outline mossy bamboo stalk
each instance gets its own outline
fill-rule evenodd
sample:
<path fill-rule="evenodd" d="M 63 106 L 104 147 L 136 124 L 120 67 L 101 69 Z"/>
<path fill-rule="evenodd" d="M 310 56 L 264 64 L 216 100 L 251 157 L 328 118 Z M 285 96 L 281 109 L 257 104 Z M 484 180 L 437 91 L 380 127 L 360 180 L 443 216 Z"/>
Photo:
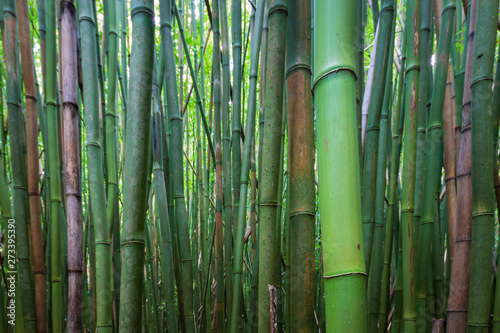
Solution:
<path fill-rule="evenodd" d="M 76 9 L 73 3 L 68 1 L 61 1 L 61 67 L 63 114 L 63 158 L 65 170 L 65 184 L 67 220 L 68 276 L 68 309 L 67 332 L 82 332 L 82 289 L 83 277 L 82 228 L 81 174 L 80 138 L 78 79 L 77 39 L 76 18 Z"/>
<path fill-rule="evenodd" d="M 259 0 L 257 6 L 253 37 L 251 47 L 250 84 L 246 124 L 244 148 L 241 171 L 240 186 L 240 198 L 238 216 L 238 221 L 242 222 L 237 225 L 235 246 L 233 264 L 233 291 L 232 295 L 233 299 L 233 305 L 231 317 L 230 332 L 236 333 L 241 319 L 240 312 L 244 309 L 240 309 L 242 293 L 243 256 L 245 229 L 246 211 L 248 176 L 250 164 L 250 157 L 252 144 L 254 133 L 256 105 L 257 75 L 260 48 L 261 44 L 262 24 L 263 20 L 265 0 Z"/>
<path fill-rule="evenodd" d="M 96 288 L 95 287 L 97 308 L 96 307 L 97 320 L 96 324 L 98 332 L 110 332 L 112 328 L 112 311 L 111 264 L 111 239 L 110 230 L 106 218 L 106 200 L 103 174 L 103 155 L 101 135 L 99 100 L 99 93 L 97 84 L 98 76 L 97 45 L 95 41 L 96 27 L 91 1 L 85 0 L 80 0 L 79 4 L 80 24 L 80 31 L 82 50 L 82 66 L 86 69 L 83 73 L 85 103 L 86 145 L 87 159 L 89 167 L 89 188 L 91 207 L 91 212 L 95 242 Z"/>
<path fill-rule="evenodd" d="M 465 66 L 464 91 L 463 98 L 461 134 L 460 153 L 458 160 L 457 173 L 457 213 L 455 250 L 450 282 L 450 288 L 448 298 L 447 323 L 447 332 L 466 332 L 466 328 L 468 309 L 470 270 L 471 241 L 472 199 L 471 160 L 471 119 L 470 115 L 471 99 L 471 93 L 470 86 L 472 75 L 472 66 L 475 24 L 476 18 L 476 0 L 472 0 L 470 8 L 467 55 Z"/>
<path fill-rule="evenodd" d="M 496 160 L 492 150 L 493 126 L 491 125 L 493 120 L 492 88 L 494 57 L 496 41 L 496 27 L 498 20 L 498 5 L 490 1 L 476 0 L 476 20 L 471 83 L 471 94 L 472 98 L 471 111 L 471 152 L 472 160 L 471 164 L 472 180 L 472 232 L 469 308 L 467 327 L 467 332 L 488 332 L 490 320 L 491 282 L 491 256 L 494 238 L 494 215 L 495 209 L 493 181 L 494 164 Z"/>
<path fill-rule="evenodd" d="M 365 92 L 371 95 L 369 102 L 368 112 L 368 116 L 364 138 L 363 168 L 362 183 L 363 197 L 362 201 L 364 254 L 366 270 L 369 271 L 370 267 L 373 239 L 375 219 L 375 207 L 378 145 L 380 130 L 380 120 L 384 95 L 384 89 L 378 89 L 385 86 L 387 74 L 387 68 L 389 64 L 389 60 L 390 46 L 392 38 L 392 21 L 394 13 L 394 0 L 383 0 L 380 13 L 379 28 L 377 29 L 378 39 L 376 46 L 373 77 L 374 81 L 371 92 Z"/>
<path fill-rule="evenodd" d="M 281 276 L 278 236 L 276 236 L 278 232 L 276 222 L 277 217 L 279 170 L 281 142 L 281 134 L 283 107 L 283 88 L 285 73 L 286 32 L 287 10 L 287 0 L 271 0 L 269 4 L 268 23 L 267 58 L 265 101 L 263 137 L 261 136 L 263 153 L 265 153 L 261 166 L 262 177 L 260 181 L 260 198 L 259 202 L 260 212 L 259 265 L 263 268 L 259 270 L 258 284 L 258 328 L 259 332 L 272 332 L 272 324 L 276 309 L 270 307 L 269 285 L 277 289 Z"/>
<path fill-rule="evenodd" d="M 287 190 L 285 239 L 287 243 L 286 250 L 286 255 L 288 267 L 285 266 L 287 298 L 286 303 L 290 313 L 286 312 L 286 329 L 295 332 L 306 332 L 313 331 L 316 325 L 314 315 L 316 286 L 314 257 L 315 253 L 315 206 L 313 118 L 311 84 L 311 3 L 307 1 L 289 1 L 289 6 L 287 28 L 287 51 L 286 72 L 289 150 L 288 155 L 288 166 L 289 178 Z"/>
<path fill-rule="evenodd" d="M 46 332 L 46 283 L 43 245 L 41 223 L 41 208 L 39 183 L 38 144 L 38 122 L 37 118 L 38 108 L 38 96 L 35 84 L 35 71 L 32 47 L 31 33 L 30 29 L 19 29 L 19 41 L 21 60 L 22 74 L 25 90 L 26 116 L 26 168 L 30 214 L 31 244 L 33 262 L 35 295 L 35 306 L 37 326 L 37 332 Z M 29 11 L 27 1 L 16 1 L 19 23 L 20 27 L 29 25 Z"/>
<path fill-rule="evenodd" d="M 318 163 L 320 213 L 322 217 L 322 238 L 329 241 L 322 243 L 325 287 L 326 331 L 350 331 L 363 332 L 367 329 L 366 304 L 366 274 L 364 259 L 361 205 L 359 155 L 352 147 L 358 147 L 356 110 L 355 39 L 356 10 L 355 3 L 335 0 L 328 1 L 315 1 L 316 18 L 314 34 L 314 50 L 315 76 L 313 88 L 317 113 Z M 351 207 L 347 211 L 341 207 Z"/>
<path fill-rule="evenodd" d="M 148 152 L 150 137 L 150 124 L 154 47 L 154 19 L 153 2 L 149 0 L 134 0 L 131 4 L 131 14 L 133 27 L 131 61 L 131 81 L 138 87 L 130 91 L 128 104 L 127 133 L 125 144 L 125 164 L 123 179 L 127 180 L 123 187 L 123 220 L 121 243 L 122 241 L 122 271 L 128 274 L 122 274 L 121 284 L 120 317 L 119 332 L 138 331 L 141 325 L 139 304 L 142 298 L 141 283 L 144 279 L 144 226 L 146 215 L 146 183 L 148 167 Z"/>
<path fill-rule="evenodd" d="M 428 270 L 432 267 L 428 259 L 431 254 L 431 244 L 433 244 L 433 234 L 434 222 L 436 189 L 439 183 L 437 173 L 441 175 L 442 164 L 438 164 L 439 154 L 434 153 L 439 151 L 440 139 L 442 135 L 443 109 L 445 98 L 446 84 L 449 64 L 450 48 L 453 35 L 453 30 L 456 6 L 449 0 L 444 0 L 443 5 L 441 33 L 439 37 L 437 53 L 437 60 L 434 78 L 431 107 L 428 126 L 427 125 L 425 172 L 423 182 L 422 214 L 420 223 L 417 265 L 417 276 L 415 290 L 417 317 L 417 331 L 421 332 L 425 332 L 425 316 L 427 312 L 426 308 L 428 274 Z M 433 254 L 438 249 L 433 249 Z"/>

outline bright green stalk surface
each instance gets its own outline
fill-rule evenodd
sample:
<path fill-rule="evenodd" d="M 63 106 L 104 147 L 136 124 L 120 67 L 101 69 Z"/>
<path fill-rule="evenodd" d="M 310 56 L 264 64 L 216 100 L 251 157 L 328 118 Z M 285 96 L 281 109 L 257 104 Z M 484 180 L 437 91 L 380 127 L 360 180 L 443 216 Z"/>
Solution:
<path fill-rule="evenodd" d="M 440 34 L 438 43 L 436 68 L 434 74 L 434 82 L 433 86 L 431 107 L 429 121 L 427 128 L 425 170 L 423 184 L 422 212 L 419 232 L 417 266 L 417 275 L 415 291 L 416 297 L 417 323 L 417 332 L 425 332 L 426 322 L 426 303 L 428 288 L 428 270 L 432 268 L 432 261 L 428 260 L 431 255 L 431 244 L 433 244 L 433 227 L 435 215 L 435 203 L 436 189 L 439 183 L 438 174 L 441 175 L 441 169 L 442 165 L 438 164 L 439 156 L 439 146 L 442 135 L 443 111 L 449 61 L 456 7 L 450 0 L 444 0 Z M 437 250 L 433 248 L 433 253 Z"/>
<path fill-rule="evenodd" d="M 496 29 L 498 18 L 498 5 L 494 1 L 476 0 L 476 21 L 473 51 L 473 57 L 471 91 L 472 100 L 471 111 L 471 129 L 472 213 L 472 234 L 469 303 L 467 326 L 467 332 L 487 332 L 490 320 L 491 282 L 492 270 L 491 260 L 494 236 L 494 218 L 495 206 L 493 186 L 493 177 L 495 158 L 492 150 L 493 128 L 492 123 L 493 117 L 492 91 L 494 58 L 496 41 Z"/>
<path fill-rule="evenodd" d="M 239 208 L 237 221 L 246 221 L 246 215 L 248 183 L 248 178 L 250 163 L 251 148 L 254 135 L 256 104 L 257 82 L 257 78 L 259 58 L 264 11 L 265 0 L 259 0 L 257 6 L 253 37 L 251 47 L 250 82 L 244 146 L 243 159 L 241 170 Z M 231 317 L 230 332 L 237 333 L 240 319 L 242 297 L 243 283 L 242 279 L 243 271 L 243 259 L 245 228 L 245 223 L 239 223 L 237 226 L 233 265 L 233 290 L 232 295 L 233 299 L 232 303 L 233 305 Z"/>
<path fill-rule="evenodd" d="M 269 26 L 267 48 L 268 46 L 267 61 L 265 98 L 264 123 L 262 143 L 265 156 L 262 160 L 262 177 L 259 181 L 260 199 L 259 203 L 260 209 L 259 226 L 260 230 L 259 247 L 259 263 L 264 269 L 259 269 L 258 286 L 258 332 L 270 332 L 272 316 L 276 309 L 270 309 L 269 286 L 276 288 L 280 285 L 281 275 L 281 263 L 279 253 L 280 248 L 276 220 L 277 216 L 279 172 L 280 168 L 281 133 L 283 108 L 284 79 L 286 42 L 287 0 L 270 0 L 268 22 Z"/>
<path fill-rule="evenodd" d="M 408 0 L 406 7 L 406 20 L 407 60 L 406 75 L 405 108 L 403 143 L 404 151 L 402 171 L 401 214 L 402 264 L 402 271 L 398 270 L 398 276 L 401 272 L 403 295 L 403 328 L 405 332 L 411 333 L 416 331 L 415 288 L 415 269 L 416 261 L 414 257 L 414 216 L 416 155 L 418 110 L 417 105 L 419 94 L 419 71 L 420 61 L 419 44 L 420 0 Z"/>
<path fill-rule="evenodd" d="M 316 16 L 314 35 L 314 61 L 315 65 L 314 94 L 317 117 L 317 136 L 320 216 L 321 216 L 325 295 L 326 332 L 364 332 L 367 328 L 366 303 L 366 274 L 364 259 L 359 170 L 359 154 L 354 148 L 358 146 L 356 110 L 355 39 L 356 10 L 355 3 L 337 0 L 314 1 Z"/>
<path fill-rule="evenodd" d="M 151 101 L 154 54 L 154 21 L 153 0 L 133 0 L 131 4 L 131 17 L 133 25 L 130 80 L 134 83 L 135 89 L 130 89 L 128 108 L 127 125 L 127 135 L 125 141 L 125 165 L 123 175 L 124 182 L 123 187 L 123 219 L 121 243 L 122 249 L 122 264 L 121 271 L 128 273 L 121 276 L 121 288 L 119 332 L 136 332 L 140 330 L 141 324 L 141 308 L 137 305 L 142 303 L 143 292 L 141 286 L 144 279 L 144 233 L 146 214 L 147 181 L 150 132 Z"/>

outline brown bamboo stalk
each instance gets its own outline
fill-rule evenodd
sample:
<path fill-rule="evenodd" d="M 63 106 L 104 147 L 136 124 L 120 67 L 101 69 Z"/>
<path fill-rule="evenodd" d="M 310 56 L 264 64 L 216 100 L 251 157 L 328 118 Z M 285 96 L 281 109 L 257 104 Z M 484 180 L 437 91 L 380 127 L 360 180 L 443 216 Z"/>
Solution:
<path fill-rule="evenodd" d="M 21 62 L 25 92 L 26 114 L 26 160 L 28 192 L 30 212 L 31 230 L 31 247 L 33 255 L 33 265 L 35 284 L 35 306 L 37 321 L 37 332 L 46 332 L 46 283 L 44 257 L 41 224 L 41 208 L 39 182 L 38 145 L 37 96 L 35 82 L 35 72 L 31 40 L 31 32 L 29 28 L 25 29 L 21 28 L 19 31 L 19 40 L 21 55 Z M 27 0 L 20 0 L 16 2 L 19 23 L 20 27 L 29 27 L 29 12 Z"/>
<path fill-rule="evenodd" d="M 78 101 L 78 69 L 77 46 L 76 11 L 74 4 L 68 1 L 61 1 L 61 52 L 63 133 L 63 157 L 65 172 L 65 184 L 67 219 L 68 281 L 68 300 L 67 323 L 67 332 L 82 332 L 82 290 L 83 278 L 82 221 L 81 188 L 81 171 L 79 114 Z"/>
<path fill-rule="evenodd" d="M 460 153 L 457 174 L 457 202 L 456 237 L 454 255 L 454 261 L 452 267 L 448 305 L 447 320 L 448 318 L 447 333 L 455 333 L 466 332 L 468 309 L 467 311 L 469 290 L 472 222 L 472 191 L 471 168 L 471 123 L 470 119 L 471 101 L 471 92 L 470 87 L 472 75 L 472 60 L 475 21 L 476 1 L 472 0 L 471 3 L 467 57 L 465 73 L 465 78 L 462 113 L 462 131 Z"/>
<path fill-rule="evenodd" d="M 454 254 L 456 234 L 456 206 L 457 202 L 456 183 L 455 154 L 455 134 L 454 129 L 456 121 L 455 103 L 452 98 L 453 94 L 453 72 L 450 67 L 448 74 L 448 79 L 446 87 L 445 96 L 443 115 L 444 145 L 444 157 L 445 179 L 447 199 L 448 225 L 448 243 L 450 246 L 450 263 L 452 263 L 454 258 Z"/>

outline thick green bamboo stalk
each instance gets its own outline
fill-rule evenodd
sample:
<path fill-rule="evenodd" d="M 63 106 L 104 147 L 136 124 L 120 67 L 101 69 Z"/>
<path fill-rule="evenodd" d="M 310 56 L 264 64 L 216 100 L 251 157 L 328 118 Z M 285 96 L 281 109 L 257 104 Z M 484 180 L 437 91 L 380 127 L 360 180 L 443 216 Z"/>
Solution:
<path fill-rule="evenodd" d="M 468 34 L 468 39 L 467 56 L 465 64 L 465 70 L 463 102 L 462 113 L 460 153 L 458 158 L 457 175 L 457 213 L 455 250 L 450 282 L 450 287 L 448 299 L 447 324 L 447 332 L 466 332 L 466 328 L 468 309 L 470 270 L 471 261 L 470 260 L 472 225 L 471 227 L 472 213 L 472 191 L 471 168 L 471 119 L 470 115 L 471 99 L 471 93 L 470 86 L 472 75 L 472 71 L 475 28 L 476 12 L 476 0 L 471 1 Z"/>
<path fill-rule="evenodd" d="M 219 0 L 220 12 L 221 34 L 222 70 L 222 125 L 223 173 L 224 221 L 225 225 L 224 232 L 224 251 L 225 285 L 226 295 L 230 295 L 232 291 L 232 243 L 233 243 L 231 193 L 231 166 L 230 133 L 229 110 L 230 88 L 230 68 L 228 18 L 226 0 Z M 232 297 L 226 297 L 226 309 L 232 309 Z M 227 322 L 231 323 L 231 311 L 227 310 Z"/>
<path fill-rule="evenodd" d="M 406 7 L 406 24 L 407 56 L 406 79 L 407 85 L 405 93 L 405 113 L 403 143 L 404 149 L 402 179 L 401 212 L 402 260 L 403 306 L 403 327 L 406 332 L 416 332 L 415 291 L 415 268 L 416 261 L 413 255 L 414 249 L 414 216 L 415 182 L 416 151 L 417 137 L 417 124 L 418 114 L 417 103 L 419 96 L 419 71 L 420 59 L 419 44 L 420 0 L 408 0 Z"/>
<path fill-rule="evenodd" d="M 98 78 L 97 43 L 95 43 L 96 26 L 92 8 L 92 2 L 87 0 L 80 0 L 79 4 L 80 24 L 80 34 L 82 49 L 83 80 L 85 104 L 84 103 L 86 132 L 86 144 L 87 160 L 89 167 L 89 188 L 91 207 L 91 218 L 94 226 L 96 283 L 95 289 L 96 295 L 97 331 L 102 332 L 110 332 L 112 328 L 112 299 L 111 274 L 111 239 L 110 230 L 106 218 L 106 200 L 103 174 L 103 154 L 99 113 L 99 95 L 97 82 Z"/>
<path fill-rule="evenodd" d="M 256 105 L 257 75 L 259 59 L 259 53 L 261 44 L 262 26 L 263 21 L 265 0 L 259 0 L 257 6 L 253 37 L 251 47 L 250 82 L 245 135 L 243 158 L 241 169 L 240 188 L 240 195 L 238 217 L 237 221 L 242 221 L 237 226 L 233 265 L 233 272 L 234 276 L 233 283 L 233 306 L 232 310 L 230 332 L 236 333 L 241 319 L 240 313 L 242 312 L 241 306 L 243 286 L 242 280 L 243 268 L 243 258 L 245 227 L 246 216 L 248 181 L 248 176 L 250 164 L 250 159 L 252 143 L 254 135 Z"/>
<path fill-rule="evenodd" d="M 423 182 L 422 214 L 420 224 L 418 244 L 417 275 L 415 290 L 417 317 L 417 332 L 425 332 L 426 322 L 426 304 L 428 285 L 428 271 L 432 267 L 429 258 L 431 254 L 431 244 L 433 244 L 433 229 L 435 209 L 435 203 L 436 189 L 439 183 L 436 172 L 441 176 L 441 172 L 442 164 L 438 164 L 439 154 L 437 154 L 442 134 L 443 113 L 451 43 L 453 35 L 453 28 L 455 16 L 455 5 L 449 0 L 444 0 L 441 24 L 441 33 L 439 37 L 437 53 L 437 60 L 434 78 L 431 107 L 428 126 L 427 125 L 425 172 Z M 433 248 L 433 253 L 437 250 Z"/>
<path fill-rule="evenodd" d="M 388 146 L 389 134 L 391 105 L 392 103 L 392 66 L 388 66 L 388 71 L 384 89 L 384 100 L 382 108 L 380 123 L 380 134 L 378 150 L 376 182 L 375 205 L 375 231 L 374 229 L 372 256 L 368 280 L 367 296 L 368 306 L 368 332 L 376 332 L 379 313 L 384 250 L 384 240 L 385 238 L 384 229 L 388 229 L 384 217 L 385 199 Z M 389 56 L 389 63 L 392 64 L 393 57 L 394 42 L 392 38 Z M 392 20 L 391 35 L 394 35 L 395 21 Z M 385 243 L 388 247 L 388 242 L 392 242 L 392 238 Z M 381 15 L 385 14 L 382 11 Z"/>
<path fill-rule="evenodd" d="M 39 104 L 37 90 L 35 83 L 35 72 L 30 29 L 19 29 L 19 40 L 21 59 L 22 74 L 25 90 L 26 116 L 26 168 L 30 215 L 31 237 L 31 246 L 32 252 L 35 288 L 35 306 L 37 326 L 37 332 L 46 332 L 46 283 L 43 245 L 41 223 L 41 208 L 39 183 L 38 140 L 38 123 L 37 116 Z M 29 25 L 29 11 L 27 1 L 16 1 L 20 27 Z M 5 143 L 3 136 L 2 143 Z M 3 161 L 1 165 L 5 165 Z"/>
<path fill-rule="evenodd" d="M 182 285 L 184 306 L 183 306 L 187 332 L 195 332 L 193 308 L 193 284 L 192 261 L 189 231 L 188 217 L 186 214 L 186 207 L 184 195 L 184 182 L 183 167 L 182 120 L 179 107 L 179 97 L 177 92 L 177 88 L 174 52 L 171 31 L 171 5 L 170 1 L 165 0 L 160 2 L 160 11 L 162 26 L 162 45 L 164 51 L 167 98 L 169 102 L 169 112 L 172 134 L 169 150 L 172 166 L 173 190 L 173 198 L 175 201 L 175 217 L 174 224 L 177 229 L 179 251 L 182 268 Z M 180 17 L 176 7 L 173 8 L 178 22 L 183 43 L 187 47 L 182 29 Z M 194 70 L 192 70 L 192 77 L 195 79 Z M 187 60 L 191 70 L 192 68 L 190 61 Z M 208 126 L 205 128 L 208 134 Z M 203 119 L 205 114 L 201 113 Z"/>
<path fill-rule="evenodd" d="M 130 90 L 128 105 L 127 132 L 125 143 L 125 165 L 123 177 L 126 181 L 123 186 L 123 221 L 121 242 L 122 246 L 122 272 L 128 272 L 122 275 L 121 283 L 120 318 L 119 332 L 138 331 L 141 326 L 140 309 L 137 305 L 142 301 L 141 283 L 144 279 L 144 226 L 146 215 L 146 183 L 148 167 L 148 150 L 150 138 L 150 123 L 154 49 L 154 19 L 153 2 L 149 0 L 134 0 L 131 4 L 131 15 L 133 27 L 131 61 L 131 80 L 137 88 Z"/>
<path fill-rule="evenodd" d="M 51 267 L 52 313 L 52 330 L 55 332 L 63 330 L 64 311 L 62 302 L 63 298 L 62 274 L 61 270 L 62 266 L 61 257 L 62 252 L 61 235 L 62 222 L 60 213 L 62 200 L 60 176 L 59 136 L 57 102 L 57 67 L 56 62 L 57 58 L 56 47 L 56 14 L 55 3 L 52 1 L 46 1 L 46 18 L 47 32 L 46 31 L 47 42 L 46 50 L 47 56 L 47 77 L 45 93 L 46 97 L 47 111 L 48 142 L 49 146 L 48 157 L 50 163 L 51 220 Z"/>
<path fill-rule="evenodd" d="M 468 332 L 487 332 L 490 320 L 491 284 L 491 252 L 493 247 L 494 233 L 494 217 L 495 207 L 493 185 L 492 179 L 494 170 L 495 157 L 493 153 L 491 144 L 493 136 L 493 119 L 492 90 L 494 57 L 496 40 L 496 27 L 498 20 L 498 6 L 495 2 L 480 0 L 476 1 L 476 21 L 473 57 L 471 89 L 472 102 L 471 109 L 471 149 L 472 161 L 471 165 L 472 177 L 472 234 L 469 307 L 467 326 Z"/>
<path fill-rule="evenodd" d="M 269 26 L 267 46 L 268 47 L 267 58 L 266 82 L 264 120 L 265 125 L 263 129 L 262 148 L 265 153 L 261 166 L 262 176 L 260 180 L 260 198 L 259 202 L 260 212 L 259 265 L 260 265 L 258 281 L 258 328 L 259 332 L 269 332 L 274 325 L 276 318 L 276 310 L 269 305 L 277 300 L 270 299 L 269 285 L 277 289 L 281 276 L 281 262 L 279 258 L 279 246 L 276 225 L 278 191 L 280 155 L 283 102 L 285 68 L 287 0 L 271 0 L 269 4 L 268 24 Z"/>
<path fill-rule="evenodd" d="M 61 67 L 63 114 L 63 154 L 65 182 L 67 222 L 68 278 L 68 303 L 67 332 L 82 332 L 82 302 L 83 264 L 82 237 L 82 212 L 81 189 L 80 124 L 79 113 L 77 40 L 76 17 L 76 8 L 72 2 L 61 1 Z"/>
<path fill-rule="evenodd" d="M 363 171 L 362 182 L 363 198 L 362 202 L 363 208 L 363 230 L 364 254 L 366 269 L 369 272 L 371 257 L 375 219 L 375 200 L 377 168 L 378 145 L 380 130 L 380 121 L 384 95 L 384 90 L 379 87 L 385 87 L 385 83 L 387 75 L 387 68 L 389 64 L 389 57 L 391 40 L 393 40 L 392 33 L 392 23 L 394 12 L 394 0 L 383 0 L 380 13 L 379 28 L 377 31 L 378 39 L 376 46 L 376 52 L 374 64 L 374 77 L 375 81 L 370 92 L 371 96 L 369 103 L 368 117 L 364 139 Z"/>
<path fill-rule="evenodd" d="M 288 140 L 289 144 L 288 159 L 289 182 L 287 188 L 285 239 L 287 243 L 286 250 L 287 263 L 291 266 L 285 268 L 287 297 L 286 303 L 289 310 L 286 314 L 286 330 L 294 332 L 311 332 L 315 330 L 315 319 L 314 315 L 316 286 L 315 281 L 315 197 L 314 174 L 314 149 L 312 97 L 311 90 L 311 3 L 307 1 L 289 1 L 289 18 L 287 24 L 287 55 L 286 70 L 288 125 Z"/>
<path fill-rule="evenodd" d="M 322 218 L 322 230 L 323 246 L 324 277 L 325 282 L 326 330 L 334 332 L 346 331 L 361 332 L 366 331 L 366 272 L 364 264 L 363 235 L 361 223 L 361 199 L 359 174 L 359 154 L 351 148 L 358 146 L 356 110 L 355 39 L 356 8 L 355 3 L 336 0 L 315 1 L 316 17 L 314 36 L 314 59 L 315 67 L 314 92 L 317 115 L 318 165 L 320 214 Z"/>

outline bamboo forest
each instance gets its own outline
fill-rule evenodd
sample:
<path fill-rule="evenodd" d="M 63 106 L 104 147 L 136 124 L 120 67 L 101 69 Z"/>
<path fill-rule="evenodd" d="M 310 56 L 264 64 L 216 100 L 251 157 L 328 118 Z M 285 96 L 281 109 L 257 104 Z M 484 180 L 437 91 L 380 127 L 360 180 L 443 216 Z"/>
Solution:
<path fill-rule="evenodd" d="M 0 332 L 197 333 L 366 333 L 500 333 L 500 130 L 500 0 L 0 0 Z"/>

